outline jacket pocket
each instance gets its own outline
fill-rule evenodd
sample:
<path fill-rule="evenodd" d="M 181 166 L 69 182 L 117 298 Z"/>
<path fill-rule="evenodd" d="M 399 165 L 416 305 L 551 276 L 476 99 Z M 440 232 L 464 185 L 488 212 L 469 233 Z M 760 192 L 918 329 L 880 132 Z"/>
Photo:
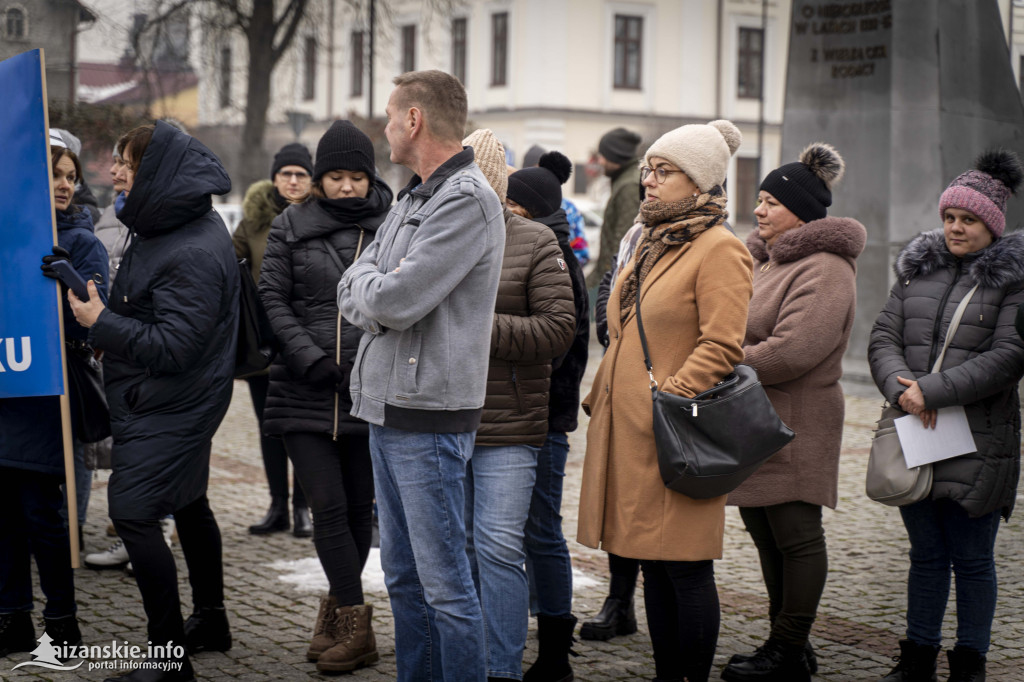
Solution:
<path fill-rule="evenodd" d="M 518 414 L 522 415 L 525 411 L 522 394 L 522 388 L 520 384 L 517 370 L 517 366 L 515 362 L 510 362 L 511 383 Z"/>
<path fill-rule="evenodd" d="M 398 369 L 398 397 L 407 397 L 418 392 L 419 367 L 421 363 L 421 357 L 422 333 L 414 327 L 404 336 L 399 344 L 396 362 Z"/>

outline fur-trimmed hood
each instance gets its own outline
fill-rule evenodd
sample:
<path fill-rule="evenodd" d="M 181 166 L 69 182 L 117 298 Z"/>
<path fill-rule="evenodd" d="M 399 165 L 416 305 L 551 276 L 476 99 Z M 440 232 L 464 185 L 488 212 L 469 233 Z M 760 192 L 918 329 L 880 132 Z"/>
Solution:
<path fill-rule="evenodd" d="M 251 185 L 247 191 L 242 203 L 243 215 L 254 225 L 262 229 L 268 229 L 272 222 L 282 211 L 281 207 L 276 202 L 273 182 L 269 180 L 261 180 Z"/>
<path fill-rule="evenodd" d="M 747 237 L 746 245 L 755 260 L 761 262 L 771 259 L 778 263 L 793 262 L 818 252 L 828 252 L 854 260 L 863 252 L 866 242 L 866 230 L 861 223 L 851 218 L 835 217 L 826 217 L 808 222 L 799 228 L 787 231 L 778 237 L 769 254 L 765 240 L 758 235 L 756 229 Z"/>
<path fill-rule="evenodd" d="M 1024 232 L 1015 232 L 1001 237 L 984 249 L 964 256 L 961 260 L 966 267 L 966 278 L 984 287 L 998 289 L 1014 283 L 1024 281 Z M 898 278 L 904 281 L 929 274 L 943 268 L 956 266 L 957 258 L 946 247 L 943 228 L 920 233 L 901 251 L 894 264 L 894 270 Z"/>

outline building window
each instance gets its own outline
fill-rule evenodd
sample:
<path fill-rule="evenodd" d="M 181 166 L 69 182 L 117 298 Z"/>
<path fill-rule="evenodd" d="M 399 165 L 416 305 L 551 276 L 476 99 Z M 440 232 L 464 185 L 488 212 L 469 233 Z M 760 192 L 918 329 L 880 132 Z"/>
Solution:
<path fill-rule="evenodd" d="M 364 36 L 363 31 L 352 31 L 351 36 L 351 72 L 350 79 L 351 83 L 350 96 L 355 97 L 363 96 L 363 78 L 364 66 L 363 62 L 364 50 L 363 42 Z"/>
<path fill-rule="evenodd" d="M 492 14 L 492 33 L 491 86 L 503 86 L 507 84 L 508 12 Z"/>
<path fill-rule="evenodd" d="M 457 18 L 452 20 L 452 69 L 451 73 L 464 84 L 466 80 L 466 61 L 467 39 L 467 19 L 463 18 Z"/>
<path fill-rule="evenodd" d="M 402 27 L 402 71 L 405 72 L 415 71 L 415 51 L 416 29 L 415 25 L 407 25 Z"/>
<path fill-rule="evenodd" d="M 636 16 L 615 15 L 615 43 L 614 87 L 621 89 L 641 89 L 641 65 L 643 18 Z"/>
<path fill-rule="evenodd" d="M 734 224 L 739 227 L 752 228 L 754 224 L 753 212 L 756 206 L 759 183 L 758 175 L 759 171 L 759 158 L 752 158 L 736 157 L 735 190 L 731 189 L 729 193 L 736 197 L 736 210 L 734 220 Z"/>
<path fill-rule="evenodd" d="M 317 60 L 317 42 L 315 37 L 307 37 L 305 40 L 304 65 L 303 99 L 307 101 L 315 99 L 315 91 Z"/>
<path fill-rule="evenodd" d="M 25 13 L 22 9 L 16 8 L 11 8 L 6 11 L 5 34 L 7 38 L 16 39 L 20 39 L 26 37 L 25 17 Z"/>
<path fill-rule="evenodd" d="M 221 108 L 225 108 L 231 105 L 231 83 L 232 65 L 231 60 L 232 56 L 230 47 L 223 47 L 220 54 L 219 93 L 219 103 Z"/>
<path fill-rule="evenodd" d="M 763 39 L 764 33 L 762 29 L 746 28 L 739 28 L 739 43 L 737 89 L 737 97 L 757 99 L 761 97 L 763 72 Z"/>

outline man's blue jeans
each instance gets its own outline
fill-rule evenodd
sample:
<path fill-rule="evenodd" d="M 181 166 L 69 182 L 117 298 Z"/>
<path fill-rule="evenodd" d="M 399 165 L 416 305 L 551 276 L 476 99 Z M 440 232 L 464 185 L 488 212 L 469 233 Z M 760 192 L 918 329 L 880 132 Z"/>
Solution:
<path fill-rule="evenodd" d="M 570 617 L 572 608 L 572 569 L 570 556 L 562 530 L 561 506 L 566 463 L 569 450 L 567 433 L 550 432 L 538 454 L 536 475 L 525 532 L 526 563 L 531 595 L 531 613 L 554 617 Z"/>
<path fill-rule="evenodd" d="M 959 504 L 948 499 L 926 500 L 899 508 L 909 537 L 911 565 L 908 582 L 907 639 L 919 644 L 937 646 L 942 644 L 941 626 L 949 597 L 951 568 L 956 577 L 957 629 L 956 644 L 983 653 L 988 651 L 996 603 L 997 585 L 994 558 L 994 545 L 1000 519 L 998 510 L 979 518 L 971 518 Z"/>
<path fill-rule="evenodd" d="M 439 680 L 482 682 L 486 679 L 485 635 L 479 599 L 474 586 L 466 550 L 464 482 L 467 464 L 472 454 L 475 433 L 421 433 L 404 431 L 370 424 L 370 445 L 379 518 L 381 560 L 394 617 L 397 678 L 400 682 Z"/>
<path fill-rule="evenodd" d="M 469 558 L 484 615 L 487 649 L 487 671 L 489 676 L 520 680 L 522 676 L 522 661 L 529 621 L 529 589 L 525 571 L 524 532 L 534 485 L 538 448 L 525 445 L 476 446 L 467 471 L 466 484 L 466 522 Z"/>

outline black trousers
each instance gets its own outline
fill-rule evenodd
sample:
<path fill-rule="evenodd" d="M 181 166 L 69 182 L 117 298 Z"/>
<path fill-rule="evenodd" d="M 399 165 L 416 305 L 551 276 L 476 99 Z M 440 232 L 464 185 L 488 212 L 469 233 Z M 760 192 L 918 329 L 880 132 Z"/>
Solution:
<path fill-rule="evenodd" d="M 119 537 L 123 540 L 134 569 L 148 621 L 148 637 L 155 644 L 184 644 L 184 632 L 175 560 L 163 537 L 159 519 L 134 520 L 112 519 Z M 193 603 L 197 607 L 222 607 L 224 596 L 221 534 L 207 499 L 205 495 L 173 513 L 181 546 L 188 567 Z"/>
<path fill-rule="evenodd" d="M 313 518 L 313 541 L 330 586 L 330 593 L 341 606 L 364 604 L 361 580 L 361 573 L 369 553 L 371 542 L 374 487 L 368 435 L 340 434 L 336 442 L 327 434 L 309 433 L 289 433 L 284 436 L 285 445 L 310 504 Z"/>
<path fill-rule="evenodd" d="M 720 626 L 720 608 L 712 561 L 682 562 L 641 560 L 644 577 L 644 595 L 648 624 L 658 678 L 704 682 L 708 679 L 713 662 Z"/>
<path fill-rule="evenodd" d="M 286 501 L 289 497 L 288 474 L 288 455 L 283 441 L 279 438 L 269 437 L 263 434 L 264 412 L 269 383 L 269 374 L 251 376 L 246 378 L 259 427 L 261 452 L 271 498 L 280 498 Z M 294 507 L 307 507 L 306 499 L 297 475 L 293 484 L 292 498 Z"/>
<path fill-rule="evenodd" d="M 774 506 L 740 508 L 741 517 L 758 550 L 762 572 L 769 598 L 769 614 L 772 624 L 770 637 L 789 644 L 803 645 L 808 638 L 827 578 L 828 568 L 827 550 L 822 523 L 822 506 L 801 502 L 790 502 Z"/>

